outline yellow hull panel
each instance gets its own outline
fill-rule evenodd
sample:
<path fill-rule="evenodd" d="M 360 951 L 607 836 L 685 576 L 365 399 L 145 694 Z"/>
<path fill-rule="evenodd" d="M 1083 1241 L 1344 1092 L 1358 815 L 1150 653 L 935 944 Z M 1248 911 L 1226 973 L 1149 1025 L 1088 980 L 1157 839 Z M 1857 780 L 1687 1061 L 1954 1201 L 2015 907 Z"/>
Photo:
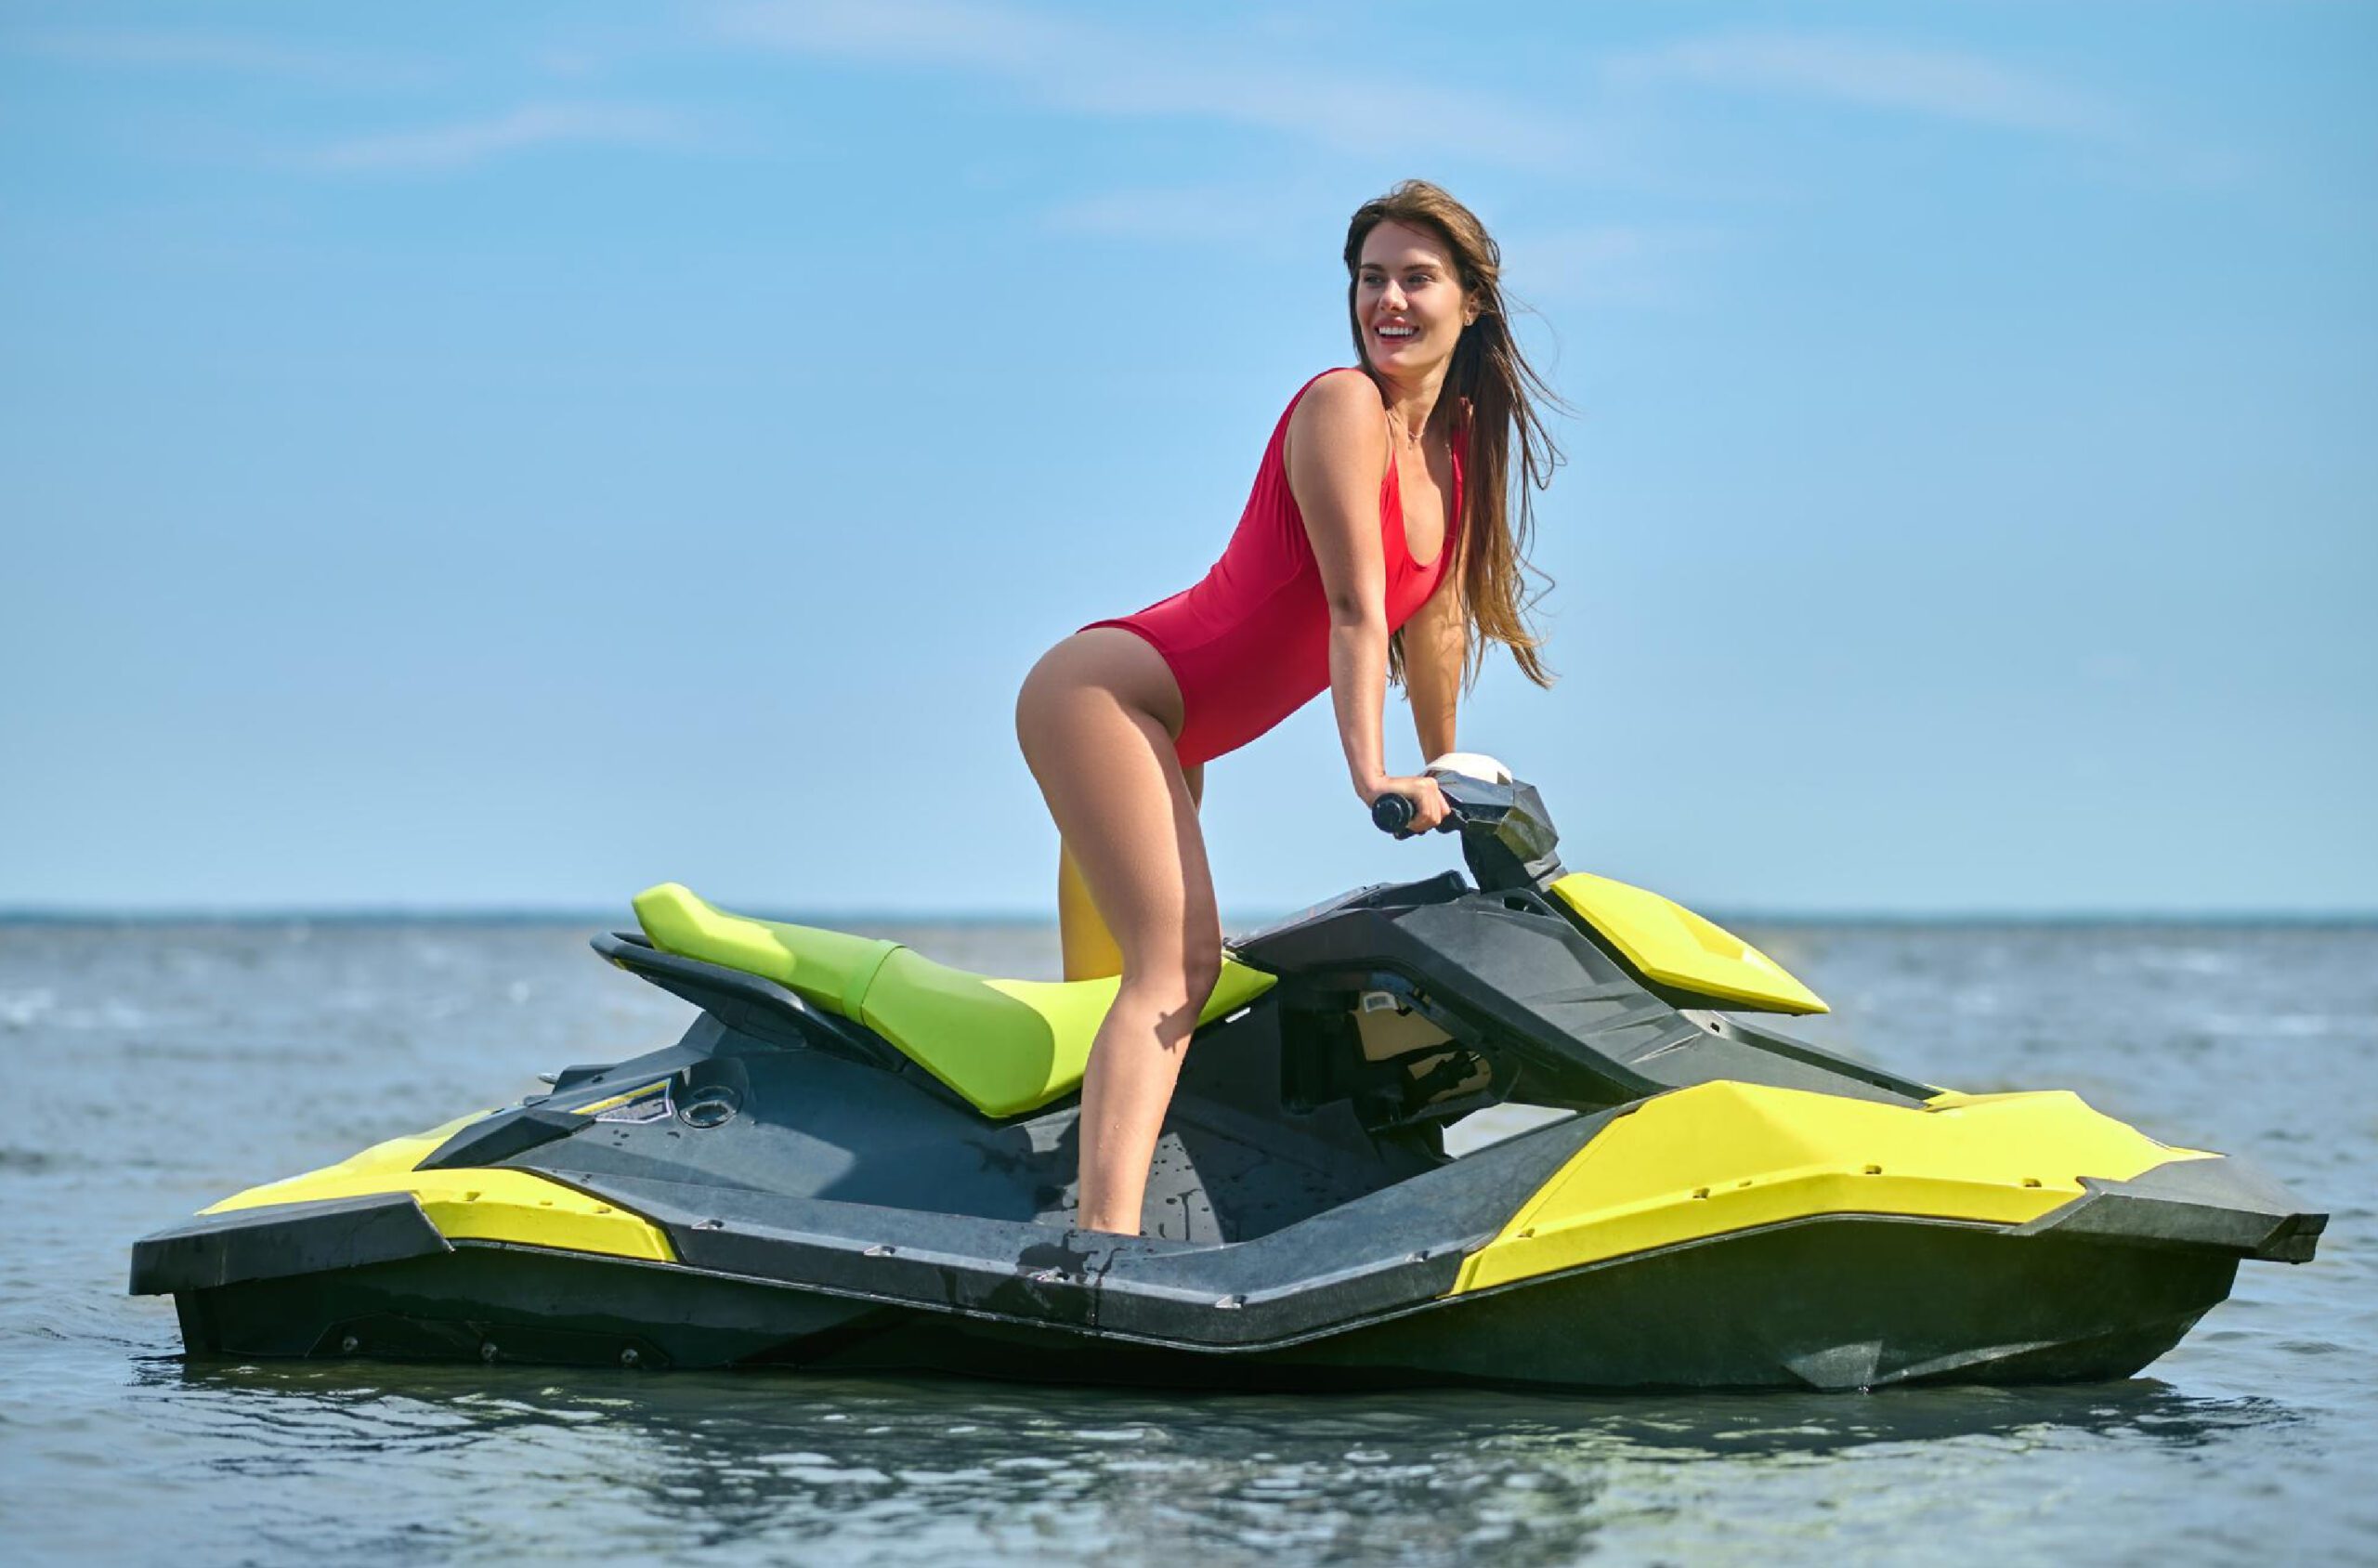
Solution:
<path fill-rule="evenodd" d="M 1830 1010 L 1812 991 L 1754 947 L 1709 921 L 1653 892 L 1580 871 L 1563 876 L 1552 883 L 1550 893 L 1611 942 L 1639 972 L 1653 981 L 1753 1008 L 1796 1014 L 1822 1013 Z"/>
<path fill-rule="evenodd" d="M 417 1166 L 454 1132 L 489 1113 L 480 1111 L 425 1132 L 381 1143 L 330 1167 L 243 1191 L 202 1211 L 212 1214 L 277 1204 L 308 1202 L 392 1193 L 413 1194 L 430 1222 L 449 1240 L 484 1240 L 658 1261 L 676 1261 L 666 1234 L 640 1216 L 531 1172 L 502 1169 L 417 1169 Z"/>
<path fill-rule="evenodd" d="M 1816 1216 L 1862 1214 L 2019 1224 L 2037 1218 L 2082 1195 L 2081 1177 L 2124 1181 L 2173 1160 L 2216 1157 L 2207 1153 L 2167 1146 L 2095 1110 L 2069 1091 L 1973 1096 L 1943 1093 L 1920 1109 L 1721 1080 L 1664 1093 L 1613 1122 L 1530 1198 L 1493 1241 L 1465 1261 L 1453 1293 L 1488 1288 L 1647 1250 Z"/>

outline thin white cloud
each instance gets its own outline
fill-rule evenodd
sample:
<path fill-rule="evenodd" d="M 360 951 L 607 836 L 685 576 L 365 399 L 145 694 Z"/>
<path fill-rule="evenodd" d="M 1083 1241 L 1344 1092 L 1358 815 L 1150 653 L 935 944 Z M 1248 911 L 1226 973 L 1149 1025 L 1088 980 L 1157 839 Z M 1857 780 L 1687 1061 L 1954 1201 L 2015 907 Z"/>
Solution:
<path fill-rule="evenodd" d="M 1730 235 L 1711 228 L 1662 225 L 1604 224 L 1543 231 L 1516 230 L 1504 239 L 1508 281 L 1521 296 L 1546 302 L 1643 306 L 1681 304 L 1693 294 L 1700 259 L 1732 243 Z"/>
<path fill-rule="evenodd" d="M 1738 243 L 1731 231 L 1706 225 L 1608 223 L 1554 228 L 1515 226 L 1501 233 L 1505 286 L 1514 306 L 1673 307 L 1690 305 L 1705 288 L 1709 258 Z M 1333 254 L 1344 192 L 1274 187 L 1189 186 L 1117 188 L 1062 201 L 1042 210 L 1041 222 L 1053 232 L 1166 246 L 1253 249 L 1305 257 Z"/>
<path fill-rule="evenodd" d="M 1148 241 L 1197 240 L 1214 225 L 1217 208 L 1217 192 L 1184 189 L 1112 189 L 1058 203 L 1042 214 L 1047 226 L 1060 231 L 1105 238 Z"/>
<path fill-rule="evenodd" d="M 101 69 L 242 75 L 339 86 L 397 86 L 418 83 L 432 74 L 419 63 L 389 56 L 299 46 L 231 34 L 157 30 L 34 30 L 0 36 L 0 50 L 72 65 Z"/>
<path fill-rule="evenodd" d="M 689 145 L 695 138 L 682 118 L 666 111 L 635 105 L 547 103 L 526 105 L 501 115 L 349 139 L 320 149 L 302 161 L 310 167 L 335 171 L 416 171 L 462 167 L 531 150 L 566 145 L 676 148 Z"/>
<path fill-rule="evenodd" d="M 2120 131 L 2122 118 L 2112 107 L 2090 96 L 2013 70 L 1978 55 L 1825 34 L 1740 32 L 1686 40 L 1614 60 L 1613 73 L 1622 78 L 1683 80 L 1719 87 L 1800 96 L 1862 107 L 2053 134 L 2099 136 Z"/>
<path fill-rule="evenodd" d="M 1321 210 L 1313 197 L 1284 188 L 1247 189 L 1215 186 L 1128 188 L 1101 191 L 1057 203 L 1041 213 L 1043 224 L 1057 232 L 1151 242 L 1226 245 L 1240 248 L 1270 239 L 1280 242 Z"/>
<path fill-rule="evenodd" d="M 793 55 L 948 72 L 1005 82 L 1048 107 L 1104 116 L 1199 118 L 1278 131 L 1343 150 L 1472 157 L 1508 165 L 1578 167 L 1587 151 L 1573 120 L 1528 112 L 1502 95 L 1474 94 L 1421 77 L 1397 79 L 1368 67 L 1357 72 L 1324 63 L 1282 61 L 1276 46 L 1253 50 L 1225 33 L 1190 34 L 1041 14 L 990 0 L 779 0 L 727 7 L 717 13 L 719 29 L 729 39 Z"/>

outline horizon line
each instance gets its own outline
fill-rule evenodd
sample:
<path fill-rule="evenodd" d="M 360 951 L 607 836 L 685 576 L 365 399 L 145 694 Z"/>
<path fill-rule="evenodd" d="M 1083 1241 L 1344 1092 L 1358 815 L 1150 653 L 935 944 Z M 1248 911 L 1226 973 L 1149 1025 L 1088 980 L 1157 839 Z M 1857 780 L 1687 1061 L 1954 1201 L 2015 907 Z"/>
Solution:
<path fill-rule="evenodd" d="M 0 926 L 371 924 L 579 925 L 606 931 L 634 927 L 633 909 L 602 910 L 568 906 L 486 905 L 94 906 L 0 904 Z M 1718 918 L 1747 925 L 1929 925 L 2378 926 L 2378 908 L 2264 907 L 2142 909 L 2115 907 L 2052 909 L 2013 908 L 1716 908 Z M 770 908 L 752 910 L 752 917 L 812 926 L 895 925 L 1055 928 L 1055 914 L 999 909 Z M 1244 931 L 1278 922 L 1298 912 L 1298 908 L 1226 911 L 1225 931 Z"/>

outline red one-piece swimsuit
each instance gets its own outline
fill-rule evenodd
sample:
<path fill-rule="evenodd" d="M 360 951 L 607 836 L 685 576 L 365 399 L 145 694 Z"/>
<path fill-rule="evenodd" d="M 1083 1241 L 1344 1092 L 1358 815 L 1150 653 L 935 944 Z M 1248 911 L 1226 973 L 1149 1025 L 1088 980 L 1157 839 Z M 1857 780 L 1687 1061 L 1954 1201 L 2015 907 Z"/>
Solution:
<path fill-rule="evenodd" d="M 1285 437 L 1295 406 L 1326 371 L 1308 380 L 1283 412 L 1261 459 L 1247 507 L 1222 555 L 1199 582 L 1132 615 L 1090 623 L 1130 630 L 1152 645 L 1170 667 L 1182 697 L 1185 718 L 1175 747 L 1183 765 L 1198 764 L 1238 748 L 1263 734 L 1328 686 L 1328 615 L 1322 579 L 1285 468 Z M 1453 501 L 1444 546 L 1429 563 L 1415 562 L 1406 542 L 1396 463 L 1391 462 L 1381 483 L 1380 504 L 1388 628 L 1397 631 L 1428 601 L 1454 554 L 1462 515 L 1462 439 L 1453 442 Z"/>

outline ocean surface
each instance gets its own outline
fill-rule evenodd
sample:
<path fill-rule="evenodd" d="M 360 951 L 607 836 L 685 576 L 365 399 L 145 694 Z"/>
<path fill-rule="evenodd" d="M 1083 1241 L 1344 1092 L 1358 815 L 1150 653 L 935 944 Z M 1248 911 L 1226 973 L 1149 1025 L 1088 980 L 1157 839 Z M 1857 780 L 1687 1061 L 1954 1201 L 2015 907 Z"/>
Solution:
<path fill-rule="evenodd" d="M 2378 928 L 2304 925 L 1745 925 L 1744 933 L 1826 996 L 1836 1011 L 1797 1032 L 1929 1080 L 1966 1090 L 2064 1087 L 2159 1137 L 2251 1156 L 2333 1218 L 2314 1264 L 2242 1266 L 2234 1297 L 2140 1379 L 2087 1387 L 1582 1397 L 1470 1391 L 1294 1397 L 1132 1392 L 952 1380 L 182 1361 L 170 1302 L 124 1294 L 130 1243 L 236 1190 L 537 1089 L 536 1072 L 634 1053 L 674 1039 L 692 1010 L 594 959 L 579 925 L 292 921 L 0 924 L 0 1540 L 10 1561 L 445 1563 L 555 1560 L 947 1563 L 1201 1562 L 2087 1562 L 2378 1561 Z M 1029 977 L 1054 968 L 1051 931 L 979 926 L 879 929 L 948 962 Z"/>

